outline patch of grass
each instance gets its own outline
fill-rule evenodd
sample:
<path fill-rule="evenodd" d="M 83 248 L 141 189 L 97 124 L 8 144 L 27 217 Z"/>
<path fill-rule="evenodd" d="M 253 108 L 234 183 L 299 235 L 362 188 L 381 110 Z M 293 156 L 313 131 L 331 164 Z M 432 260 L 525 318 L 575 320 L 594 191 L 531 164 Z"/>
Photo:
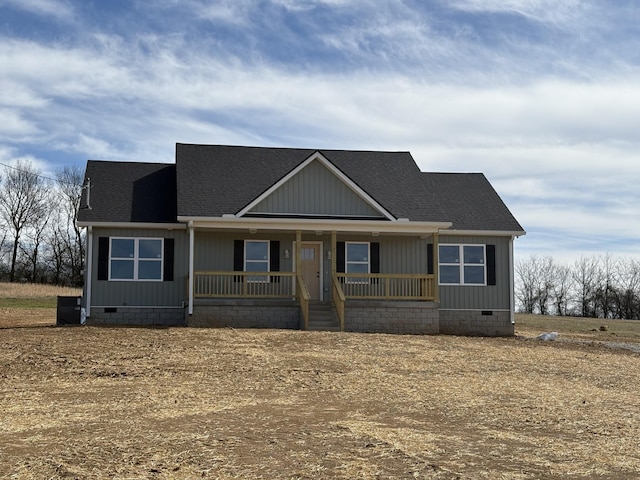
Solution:
<path fill-rule="evenodd" d="M 634 320 L 622 320 L 591 318 L 550 316 L 523 314 L 516 314 L 516 333 L 524 332 L 528 334 L 556 331 L 562 335 L 595 340 L 606 340 L 615 341 L 619 339 L 640 340 L 640 321 Z"/>
<path fill-rule="evenodd" d="M 33 299 L 37 304 L 45 299 L 49 299 L 53 302 L 49 306 L 56 306 L 56 296 L 78 296 L 82 295 L 82 290 L 78 288 L 62 287 L 50 285 L 13 283 L 0 282 L 0 304 L 10 306 L 4 300 L 21 299 Z"/>
<path fill-rule="evenodd" d="M 0 306 L 7 308 L 16 308 L 20 309 L 33 308 L 57 308 L 57 297 L 28 297 L 26 298 L 0 298 Z"/>

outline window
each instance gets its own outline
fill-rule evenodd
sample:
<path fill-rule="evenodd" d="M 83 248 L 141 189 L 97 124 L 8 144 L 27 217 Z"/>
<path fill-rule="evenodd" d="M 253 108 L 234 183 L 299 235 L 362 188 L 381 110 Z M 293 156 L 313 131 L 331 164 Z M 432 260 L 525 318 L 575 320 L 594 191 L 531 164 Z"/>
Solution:
<path fill-rule="evenodd" d="M 440 244 L 439 249 L 439 283 L 445 285 L 486 285 L 486 262 L 485 245 L 458 245 Z"/>
<path fill-rule="evenodd" d="M 346 242 L 345 247 L 345 261 L 346 273 L 359 273 L 370 274 L 370 244 L 365 242 Z M 349 283 L 361 283 L 368 282 L 368 278 L 358 278 L 350 277 L 348 280 Z"/>
<path fill-rule="evenodd" d="M 163 239 L 159 238 L 110 238 L 110 245 L 109 268 L 109 280 L 158 281 L 162 281 L 163 265 Z"/>
<path fill-rule="evenodd" d="M 269 241 L 246 240 L 245 243 L 244 271 L 249 272 L 269 272 L 270 261 L 269 260 Z M 268 282 L 270 277 L 266 276 L 248 276 L 248 282 Z"/>

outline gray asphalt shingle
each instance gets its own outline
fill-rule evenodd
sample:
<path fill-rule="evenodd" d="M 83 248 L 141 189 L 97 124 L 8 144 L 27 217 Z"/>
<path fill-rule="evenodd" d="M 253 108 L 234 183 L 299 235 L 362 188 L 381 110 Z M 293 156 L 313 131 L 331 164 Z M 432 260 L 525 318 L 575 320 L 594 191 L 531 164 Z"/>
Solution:
<path fill-rule="evenodd" d="M 86 176 L 92 178 L 91 209 L 80 210 L 79 220 L 90 222 L 176 222 L 177 216 L 194 217 L 217 217 L 238 212 L 317 151 L 397 218 L 408 218 L 412 221 L 450 221 L 456 230 L 478 230 L 523 231 L 521 227 L 483 174 L 422 173 L 409 152 L 395 152 L 277 148 L 182 144 L 176 146 L 176 165 L 139 163 L 88 161 Z"/>
<path fill-rule="evenodd" d="M 85 186 L 88 178 L 91 180 L 90 197 L 90 204 L 87 206 L 87 189 L 83 191 L 82 203 L 78 215 L 78 220 L 82 222 L 94 222 L 177 223 L 176 198 L 176 184 L 175 165 L 153 163 L 100 161 L 88 160 L 85 174 Z"/>

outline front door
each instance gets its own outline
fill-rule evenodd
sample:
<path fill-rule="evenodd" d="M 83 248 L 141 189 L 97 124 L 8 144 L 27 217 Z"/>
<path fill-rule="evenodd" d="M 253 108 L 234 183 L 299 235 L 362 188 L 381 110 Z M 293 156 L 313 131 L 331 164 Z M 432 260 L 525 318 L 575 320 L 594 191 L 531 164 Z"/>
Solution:
<path fill-rule="evenodd" d="M 321 266 L 320 262 L 321 258 L 321 244 L 319 243 L 302 242 L 300 248 L 300 263 L 301 273 L 309 291 L 311 300 L 321 300 Z"/>

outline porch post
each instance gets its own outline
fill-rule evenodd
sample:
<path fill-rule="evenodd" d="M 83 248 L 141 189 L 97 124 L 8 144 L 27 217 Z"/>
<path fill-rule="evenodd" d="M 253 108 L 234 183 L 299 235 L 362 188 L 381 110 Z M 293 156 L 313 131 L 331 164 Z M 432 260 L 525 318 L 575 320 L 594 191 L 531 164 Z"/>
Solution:
<path fill-rule="evenodd" d="M 189 227 L 189 266 L 188 289 L 188 314 L 191 315 L 193 314 L 194 287 L 194 228 L 192 224 Z"/>
<path fill-rule="evenodd" d="M 86 288 L 85 292 L 86 296 L 85 309 L 85 313 L 87 318 L 91 316 L 91 307 L 92 285 L 93 259 L 93 229 L 91 225 L 87 227 L 87 237 L 86 244 L 87 246 L 85 264 L 86 262 L 85 280 L 86 278 Z"/>
<path fill-rule="evenodd" d="M 336 231 L 332 231 L 331 234 L 331 254 L 332 252 L 331 259 L 331 277 L 333 280 L 333 276 L 336 272 L 337 266 L 336 252 L 337 254 L 337 236 Z"/>
<path fill-rule="evenodd" d="M 301 264 L 300 249 L 301 251 L 301 231 L 297 229 L 296 234 L 296 242 L 295 257 L 296 261 L 295 262 L 295 266 L 296 274 L 300 274 Z"/>
<path fill-rule="evenodd" d="M 509 274 L 510 278 L 509 282 L 510 294 L 510 320 L 512 325 L 515 325 L 515 282 L 514 275 L 515 277 L 514 264 L 514 236 L 511 236 L 509 243 Z"/>
<path fill-rule="evenodd" d="M 437 232 L 433 234 L 433 258 L 434 284 L 434 301 L 439 303 L 439 233 Z"/>

